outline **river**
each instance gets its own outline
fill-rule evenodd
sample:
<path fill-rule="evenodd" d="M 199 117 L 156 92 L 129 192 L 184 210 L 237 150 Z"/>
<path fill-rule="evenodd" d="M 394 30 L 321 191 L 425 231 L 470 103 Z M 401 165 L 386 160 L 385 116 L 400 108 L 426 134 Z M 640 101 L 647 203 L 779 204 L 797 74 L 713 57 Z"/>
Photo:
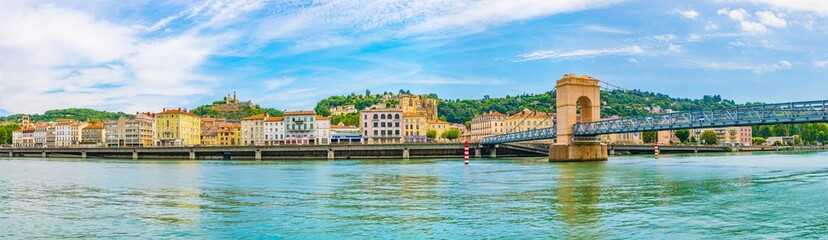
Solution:
<path fill-rule="evenodd" d="M 663 155 L 658 161 L 649 156 L 612 157 L 608 162 L 570 163 L 548 163 L 544 158 L 472 159 L 471 165 L 464 166 L 461 159 L 311 161 L 185 161 L 0 158 L 0 239 L 36 238 L 229 238 L 352 239 L 378 238 L 385 239 L 437 238 L 534 239 L 543 238 L 630 239 L 653 238 L 689 239 L 768 238 L 823 238 L 828 236 L 828 152 L 801 153 L 755 153 L 700 155 Z"/>

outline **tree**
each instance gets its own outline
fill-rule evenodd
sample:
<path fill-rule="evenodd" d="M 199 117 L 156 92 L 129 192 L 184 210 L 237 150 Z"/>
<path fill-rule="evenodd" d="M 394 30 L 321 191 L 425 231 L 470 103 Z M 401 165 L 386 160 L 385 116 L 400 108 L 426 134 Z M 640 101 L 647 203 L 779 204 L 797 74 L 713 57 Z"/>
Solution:
<path fill-rule="evenodd" d="M 657 141 L 658 137 L 658 133 L 655 131 L 648 131 L 642 133 L 642 138 L 644 143 L 654 143 Z"/>
<path fill-rule="evenodd" d="M 331 119 L 331 124 L 334 125 L 341 123 L 348 126 L 358 126 L 359 124 L 359 114 L 357 113 L 347 113 L 349 114 L 344 114 L 332 116 Z"/>
<path fill-rule="evenodd" d="M 712 145 L 716 145 L 717 143 L 717 136 L 715 132 L 711 130 L 707 130 L 703 132 L 702 133 L 700 138 L 705 144 Z"/>
<path fill-rule="evenodd" d="M 427 129 L 427 137 L 433 139 L 435 139 L 437 136 L 437 131 L 433 129 L 429 129 L 428 131 Z"/>
<path fill-rule="evenodd" d="M 461 131 L 455 128 L 452 128 L 447 130 L 442 133 L 442 137 L 451 141 L 452 141 L 460 137 Z"/>
<path fill-rule="evenodd" d="M 365 93 L 366 98 L 367 96 L 371 96 L 371 91 L 367 89 L 366 88 Z"/>
<path fill-rule="evenodd" d="M 331 115 L 330 109 L 324 106 L 318 105 L 317 105 L 314 110 L 316 113 L 325 117 L 327 117 Z"/>
<path fill-rule="evenodd" d="M 0 144 L 11 144 L 12 142 L 13 135 L 13 131 L 20 129 L 19 125 L 15 124 L 7 124 L 9 125 L 4 125 L 0 126 Z"/>
<path fill-rule="evenodd" d="M 752 140 L 752 144 L 755 145 L 762 145 L 766 143 L 766 139 L 762 137 L 753 137 Z"/>
<path fill-rule="evenodd" d="M 681 129 L 683 130 L 678 130 L 675 132 L 675 136 L 683 143 L 687 141 L 687 140 L 690 135 L 690 131 L 686 129 Z"/>
<path fill-rule="evenodd" d="M 696 140 L 695 136 L 691 136 L 689 142 L 694 143 L 694 144 L 697 143 L 697 138 Z"/>

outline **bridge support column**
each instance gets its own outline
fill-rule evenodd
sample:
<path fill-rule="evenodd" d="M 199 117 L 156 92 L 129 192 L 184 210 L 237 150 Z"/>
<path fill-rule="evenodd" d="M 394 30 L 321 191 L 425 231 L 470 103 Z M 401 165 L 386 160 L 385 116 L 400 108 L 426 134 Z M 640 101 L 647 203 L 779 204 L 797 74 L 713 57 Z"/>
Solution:
<path fill-rule="evenodd" d="M 410 159 L 410 153 L 409 148 L 404 148 L 403 151 L 403 159 Z"/>
<path fill-rule="evenodd" d="M 136 150 L 133 150 L 132 155 L 132 159 L 136 160 L 137 158 L 138 160 L 138 154 Z"/>
<path fill-rule="evenodd" d="M 609 155 L 615 155 L 615 149 L 614 148 L 610 148 L 609 151 Z"/>
<path fill-rule="evenodd" d="M 482 148 L 479 144 L 474 150 L 475 153 L 474 157 L 477 158 L 481 158 L 482 156 Z"/>
<path fill-rule="evenodd" d="M 256 149 L 255 152 L 255 160 L 260 161 L 262 160 L 262 153 L 260 149 Z"/>
<path fill-rule="evenodd" d="M 8 153 L 8 157 L 13 157 L 14 156 L 14 152 L 13 151 L 9 151 Z"/>
<path fill-rule="evenodd" d="M 335 158 L 335 151 L 332 149 L 328 149 L 327 154 L 327 159 L 330 160 L 334 160 Z"/>
<path fill-rule="evenodd" d="M 608 160 L 608 156 L 607 145 L 600 143 L 592 143 L 594 142 L 584 143 L 574 142 L 571 144 L 556 144 L 551 147 L 549 155 L 549 161 L 552 162 L 577 161 L 604 161 Z"/>
<path fill-rule="evenodd" d="M 42 158 L 46 158 L 47 156 L 47 154 L 44 150 L 41 155 L 42 155 Z"/>
<path fill-rule="evenodd" d="M 496 145 L 492 148 L 490 156 L 492 158 L 497 158 L 497 145 Z"/>
<path fill-rule="evenodd" d="M 83 159 L 87 158 L 87 152 L 86 151 L 82 151 L 81 154 L 81 158 L 85 158 Z"/>
<path fill-rule="evenodd" d="M 189 158 L 190 160 L 194 160 L 196 159 L 196 155 L 193 149 L 191 149 L 189 153 Z"/>

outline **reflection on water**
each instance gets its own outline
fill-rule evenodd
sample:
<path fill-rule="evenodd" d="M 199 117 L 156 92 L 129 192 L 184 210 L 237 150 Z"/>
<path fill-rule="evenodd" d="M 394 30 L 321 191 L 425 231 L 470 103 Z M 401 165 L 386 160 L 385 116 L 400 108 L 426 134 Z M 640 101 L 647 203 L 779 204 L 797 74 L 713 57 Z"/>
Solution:
<path fill-rule="evenodd" d="M 241 162 L 204 161 L 86 161 L 55 159 L 0 159 L 0 238 L 227 238 L 262 237 L 307 238 L 558 238 L 573 239 L 704 238 L 819 238 L 828 235 L 828 197 L 828 153 L 810 153 L 797 155 L 763 154 L 710 155 L 704 156 L 678 155 L 656 160 L 640 157 L 615 158 L 608 162 L 588 163 L 549 163 L 537 158 L 477 160 L 465 167 L 460 159 L 409 160 L 405 161 L 384 160 Z"/>

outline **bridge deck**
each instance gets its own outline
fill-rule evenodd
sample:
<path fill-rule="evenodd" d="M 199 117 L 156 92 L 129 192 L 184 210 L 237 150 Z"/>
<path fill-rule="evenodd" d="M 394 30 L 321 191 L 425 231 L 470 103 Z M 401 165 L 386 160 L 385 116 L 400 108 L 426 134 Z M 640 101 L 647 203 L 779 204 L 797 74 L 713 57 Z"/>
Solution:
<path fill-rule="evenodd" d="M 725 127 L 779 124 L 808 123 L 819 122 L 828 122 L 828 100 L 818 101 L 800 102 L 747 106 L 724 109 L 704 110 L 654 115 L 640 117 L 605 120 L 575 124 L 573 130 L 573 136 L 592 136 L 608 134 L 649 131 Z M 487 137 L 483 139 L 482 144 L 495 144 L 557 138 L 553 128 L 547 129 L 538 129 Z"/>

